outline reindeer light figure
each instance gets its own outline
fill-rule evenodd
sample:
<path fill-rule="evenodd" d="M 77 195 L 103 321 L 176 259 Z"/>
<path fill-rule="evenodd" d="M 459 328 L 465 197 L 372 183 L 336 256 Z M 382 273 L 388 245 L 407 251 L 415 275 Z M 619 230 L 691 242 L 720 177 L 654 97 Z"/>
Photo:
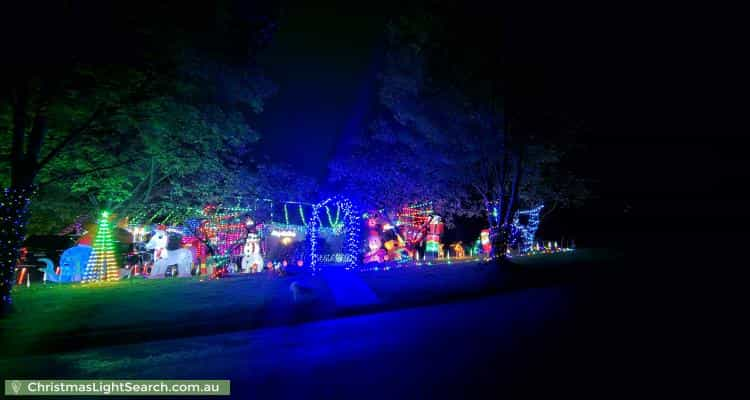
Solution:
<path fill-rule="evenodd" d="M 153 265 L 149 278 L 154 279 L 164 278 L 167 267 L 171 265 L 177 265 L 178 273 L 178 277 L 190 277 L 193 258 L 192 253 L 187 249 L 167 250 L 168 234 L 162 227 L 156 229 L 153 235 L 149 241 L 145 246 L 147 250 L 154 250 Z"/>
<path fill-rule="evenodd" d="M 453 250 L 456 258 L 461 258 L 465 257 L 465 251 L 462 245 L 462 241 L 460 241 L 450 245 L 450 246 Z"/>

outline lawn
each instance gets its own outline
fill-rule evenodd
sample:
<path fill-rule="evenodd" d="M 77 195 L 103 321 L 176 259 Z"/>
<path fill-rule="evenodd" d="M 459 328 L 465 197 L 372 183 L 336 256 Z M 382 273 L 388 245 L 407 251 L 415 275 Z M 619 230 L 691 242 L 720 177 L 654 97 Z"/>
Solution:
<path fill-rule="evenodd" d="M 311 280 L 322 287 L 314 292 L 317 296 L 308 296 L 293 306 L 288 287 L 294 278 L 282 278 L 259 274 L 257 275 L 206 281 L 197 278 L 153 280 L 133 279 L 113 283 L 57 285 L 35 285 L 29 288 L 21 287 L 14 289 L 15 313 L 0 322 L 0 330 L 7 333 L 2 336 L 2 348 L 9 355 L 62 351 L 107 344 L 128 343 L 250 328 L 284 322 L 272 314 L 276 311 L 303 312 L 316 303 L 326 303 L 319 298 L 327 294 L 322 280 Z"/>
<path fill-rule="evenodd" d="M 528 257 L 505 268 L 475 262 L 411 267 L 381 271 L 350 273 L 374 293 L 377 299 L 375 304 L 345 307 L 337 302 L 325 274 L 290 277 L 278 277 L 260 274 L 207 281 L 198 278 L 153 280 L 133 279 L 111 283 L 58 285 L 52 284 L 14 288 L 15 312 L 0 322 L 2 358 L 81 350 L 99 346 L 134 343 L 220 333 L 271 326 L 286 325 L 372 311 L 443 302 L 545 284 L 537 270 L 552 270 L 551 265 L 557 265 L 566 270 L 578 258 L 582 263 L 599 259 L 585 252 L 575 252 L 579 254 L 563 254 L 565 263 L 548 258 L 553 256 Z M 310 290 L 294 301 L 289 285 L 296 280 L 304 282 Z M 545 273 L 541 275 L 560 278 L 560 273 Z M 540 264 L 547 268 L 536 268 Z"/>

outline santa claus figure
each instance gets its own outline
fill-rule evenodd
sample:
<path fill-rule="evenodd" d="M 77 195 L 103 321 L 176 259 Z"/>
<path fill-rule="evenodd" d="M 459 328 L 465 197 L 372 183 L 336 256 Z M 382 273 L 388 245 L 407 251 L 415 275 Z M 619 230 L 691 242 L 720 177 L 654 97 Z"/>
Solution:
<path fill-rule="evenodd" d="M 480 234 L 480 239 L 483 253 L 488 256 L 489 256 L 490 253 L 492 248 L 490 240 L 490 230 L 488 229 L 483 229 Z"/>

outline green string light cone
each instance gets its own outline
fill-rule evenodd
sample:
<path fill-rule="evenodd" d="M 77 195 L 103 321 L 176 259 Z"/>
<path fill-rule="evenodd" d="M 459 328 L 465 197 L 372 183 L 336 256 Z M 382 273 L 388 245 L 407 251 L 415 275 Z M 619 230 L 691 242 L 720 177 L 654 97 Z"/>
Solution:
<path fill-rule="evenodd" d="M 114 281 L 119 279 L 119 272 L 114 249 L 115 245 L 112 233 L 112 228 L 109 222 L 109 212 L 103 211 L 98 222 L 97 234 L 94 239 L 93 250 L 86 267 L 82 281 L 84 283 L 103 281 Z"/>

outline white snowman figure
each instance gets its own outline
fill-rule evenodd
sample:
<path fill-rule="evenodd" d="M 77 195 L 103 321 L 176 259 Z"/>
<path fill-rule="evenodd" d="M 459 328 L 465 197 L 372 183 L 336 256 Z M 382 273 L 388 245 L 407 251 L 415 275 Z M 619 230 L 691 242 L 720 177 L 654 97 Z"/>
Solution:
<path fill-rule="evenodd" d="M 248 234 L 243 250 L 242 267 L 242 272 L 259 272 L 263 267 L 263 259 L 261 253 L 260 238 L 258 234 L 252 232 Z"/>

